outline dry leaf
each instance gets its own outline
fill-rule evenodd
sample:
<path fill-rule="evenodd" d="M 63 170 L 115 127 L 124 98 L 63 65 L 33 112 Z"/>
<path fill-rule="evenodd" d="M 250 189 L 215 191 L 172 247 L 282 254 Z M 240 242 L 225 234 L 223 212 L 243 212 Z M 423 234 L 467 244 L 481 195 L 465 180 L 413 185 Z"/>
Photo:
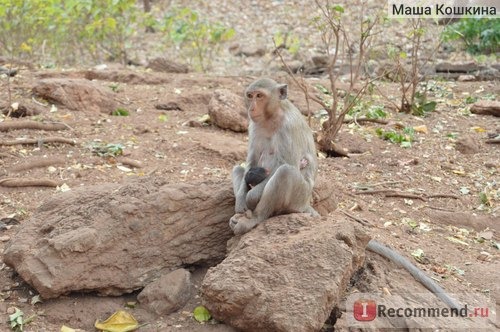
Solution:
<path fill-rule="evenodd" d="M 419 126 L 414 126 L 413 129 L 416 133 L 417 132 L 427 134 L 428 134 L 428 129 L 426 125 L 421 125 Z"/>
<path fill-rule="evenodd" d="M 100 330 L 104 331 L 113 332 L 125 332 L 132 331 L 138 328 L 139 324 L 131 314 L 122 310 L 116 312 L 103 322 L 95 321 L 95 327 Z"/>

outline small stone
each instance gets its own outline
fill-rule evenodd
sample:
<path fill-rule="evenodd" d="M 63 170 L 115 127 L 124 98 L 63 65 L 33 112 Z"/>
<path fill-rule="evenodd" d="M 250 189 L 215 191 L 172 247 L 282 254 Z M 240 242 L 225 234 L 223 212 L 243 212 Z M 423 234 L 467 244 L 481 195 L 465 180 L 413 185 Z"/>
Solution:
<path fill-rule="evenodd" d="M 478 144 L 474 141 L 474 139 L 470 137 L 463 137 L 457 141 L 455 146 L 456 150 L 457 150 L 463 154 L 475 154 L 479 152 L 479 148 Z"/>
<path fill-rule="evenodd" d="M 191 276 L 188 270 L 182 269 L 178 269 L 161 277 L 157 280 L 147 285 L 137 297 L 138 301 L 144 306 L 159 315 L 168 314 L 178 310 L 184 306 L 191 296 Z"/>
<path fill-rule="evenodd" d="M 457 79 L 458 81 L 463 82 L 475 81 L 476 79 L 477 78 L 473 75 L 460 75 Z"/>
<path fill-rule="evenodd" d="M 10 240 L 10 236 L 6 235 L 2 236 L 0 236 L 0 242 L 6 242 Z"/>
<path fill-rule="evenodd" d="M 223 129 L 229 129 L 236 132 L 246 132 L 248 125 L 248 117 L 246 113 L 243 98 L 226 89 L 217 89 L 214 93 L 209 103 L 209 109 L 208 113 L 210 117 L 217 126 Z"/>

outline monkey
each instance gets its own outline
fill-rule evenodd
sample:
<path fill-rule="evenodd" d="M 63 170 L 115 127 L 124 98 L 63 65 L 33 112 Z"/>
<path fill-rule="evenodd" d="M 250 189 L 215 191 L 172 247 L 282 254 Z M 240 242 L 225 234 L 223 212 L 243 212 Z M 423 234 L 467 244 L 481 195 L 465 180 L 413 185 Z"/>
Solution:
<path fill-rule="evenodd" d="M 268 170 L 262 167 L 251 167 L 246 173 L 245 177 L 245 181 L 249 189 L 253 188 L 254 187 L 264 180 L 269 174 Z"/>
<path fill-rule="evenodd" d="M 249 134 L 248 153 L 245 167 L 239 166 L 234 167 L 232 173 L 233 190 L 235 195 L 235 214 L 228 223 L 235 234 L 242 234 L 247 232 L 258 224 L 274 215 L 297 212 L 308 213 L 315 216 L 319 215 L 310 205 L 318 167 L 316 148 L 311 130 L 301 113 L 288 99 L 288 88 L 286 84 L 279 84 L 270 78 L 261 78 L 249 85 L 245 92 L 245 105 L 247 109 L 249 120 Z M 247 174 L 253 167 L 262 167 L 268 170 L 268 176 L 251 189 L 244 180 Z"/>
<path fill-rule="evenodd" d="M 249 140 L 246 167 L 234 166 L 232 173 L 232 180 L 235 199 L 235 214 L 228 223 L 235 235 L 244 234 L 263 221 L 274 215 L 298 212 L 306 212 L 314 216 L 320 216 L 310 204 L 318 167 L 316 151 L 312 132 L 300 112 L 287 98 L 287 85 L 278 83 L 268 78 L 261 78 L 249 85 L 245 92 L 245 103 L 249 117 Z M 433 280 L 404 257 L 392 249 L 373 239 L 367 244 L 367 249 L 376 253 L 405 268 L 415 279 L 432 292 L 451 308 L 461 308 L 460 304 L 452 298 Z"/>

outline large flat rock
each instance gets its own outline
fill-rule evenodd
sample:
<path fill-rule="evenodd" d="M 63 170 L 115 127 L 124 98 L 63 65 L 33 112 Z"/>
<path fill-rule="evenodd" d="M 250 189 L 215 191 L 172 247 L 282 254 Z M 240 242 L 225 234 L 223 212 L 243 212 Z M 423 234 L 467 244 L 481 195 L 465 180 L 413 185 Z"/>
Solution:
<path fill-rule="evenodd" d="M 85 188 L 55 195 L 40 206 L 31 218 L 21 225 L 19 230 L 7 245 L 4 254 L 4 262 L 14 267 L 21 277 L 35 288 L 43 298 L 51 298 L 73 291 L 95 291 L 104 295 L 118 295 L 142 288 L 156 278 L 182 266 L 195 265 L 212 265 L 225 258 L 226 242 L 232 235 L 227 222 L 234 212 L 234 200 L 232 191 L 229 183 L 193 183 L 165 184 L 153 179 L 130 182 L 124 185 L 110 184 Z"/>

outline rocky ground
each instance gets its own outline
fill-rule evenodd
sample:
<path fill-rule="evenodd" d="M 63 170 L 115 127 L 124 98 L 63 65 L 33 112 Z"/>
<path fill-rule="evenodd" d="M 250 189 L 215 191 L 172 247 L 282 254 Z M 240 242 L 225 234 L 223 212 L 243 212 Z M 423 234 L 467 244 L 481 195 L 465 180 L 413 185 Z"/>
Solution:
<path fill-rule="evenodd" d="M 36 291 L 23 281 L 12 268 L 3 263 L 3 252 L 44 201 L 63 191 L 110 183 L 122 183 L 154 177 L 169 184 L 190 183 L 196 181 L 228 181 L 233 166 L 246 158 L 246 133 L 222 129 L 214 124 L 203 122 L 216 91 L 239 95 L 255 77 L 264 74 L 290 84 L 290 99 L 304 110 L 307 104 L 300 91 L 280 68 L 280 63 L 272 53 L 272 42 L 266 37 L 278 31 L 292 31 L 304 40 L 303 50 L 296 56 L 289 55 L 289 60 L 307 63 L 312 54 L 319 52 L 318 39 L 305 37 L 311 34 L 306 11 L 301 8 L 300 1 L 285 1 L 238 3 L 219 0 L 205 4 L 201 2 L 193 3 L 201 11 L 234 27 L 240 37 L 234 48 L 264 49 L 264 55 L 236 56 L 226 47 L 210 73 L 171 74 L 148 71 L 141 67 L 123 68 L 112 63 L 105 70 L 41 70 L 19 67 L 19 73 L 9 81 L 1 76 L 0 101 L 7 101 L 9 88 L 13 101 L 39 114 L 21 118 L 0 118 L 0 331 L 8 331 L 8 316 L 15 306 L 34 319 L 24 331 L 59 331 L 62 325 L 93 332 L 95 319 L 102 320 L 136 299 L 137 292 L 117 297 L 103 297 L 92 294 L 73 293 L 32 305 Z M 366 222 L 359 225 L 372 237 L 396 249 L 434 279 L 449 292 L 454 294 L 481 293 L 496 299 L 500 298 L 498 278 L 499 186 L 499 146 L 485 141 L 500 132 L 498 116 L 470 114 L 466 98 L 496 99 L 500 90 L 498 80 L 463 82 L 437 79 L 432 81 L 429 98 L 438 102 L 436 110 L 423 117 L 397 113 L 384 96 L 397 96 L 399 85 L 393 82 L 377 82 L 378 92 L 365 97 L 366 102 L 385 106 L 388 123 L 345 124 L 337 143 L 350 151 L 350 158 L 328 158 L 320 156 L 319 176 L 334 188 L 338 209 Z M 139 306 L 129 310 L 143 325 L 139 331 L 232 331 L 231 327 L 214 321 L 200 326 L 192 317 L 192 310 L 202 302 L 198 292 L 207 267 L 185 266 L 192 271 L 193 295 L 182 309 L 170 315 L 158 315 Z M 351 282 L 346 294 L 358 291 L 388 291 L 393 294 L 425 291 L 409 274 L 369 252 L 364 271 Z M 59 80 L 56 85 L 78 83 L 77 91 L 83 91 L 87 83 L 103 93 L 84 100 L 77 92 L 54 105 L 33 98 L 34 94 L 58 93 L 47 86 L 47 80 Z M 414 141 L 409 149 L 379 138 L 376 133 L 377 128 L 389 130 L 404 127 L 415 127 Z M 401 22 L 396 22 L 376 41 L 381 45 L 390 41 L 405 47 L 400 28 Z M 449 61 L 470 59 L 462 54 L 441 49 L 437 58 Z M 27 121 L 54 125 L 53 131 L 30 125 L 18 129 L 12 124 Z M 109 106 L 129 111 L 129 116 L 115 116 L 100 110 Z M 47 180 L 42 187 L 22 186 L 22 180 Z M 341 330 L 346 327 L 345 315 L 337 321 L 336 329 Z M 139 62 L 148 60 L 143 50 L 135 54 Z M 319 118 L 312 117 L 312 128 L 319 129 Z M 32 144 L 18 144 L 18 139 L 33 139 Z M 122 156 L 112 156 L 116 148 L 123 150 Z M 419 248 L 424 254 L 415 259 L 413 255 Z M 321 78 L 310 77 L 307 82 L 314 84 Z M 369 5 L 380 9 L 379 1 Z M 48 137 L 56 138 L 52 144 Z"/>

